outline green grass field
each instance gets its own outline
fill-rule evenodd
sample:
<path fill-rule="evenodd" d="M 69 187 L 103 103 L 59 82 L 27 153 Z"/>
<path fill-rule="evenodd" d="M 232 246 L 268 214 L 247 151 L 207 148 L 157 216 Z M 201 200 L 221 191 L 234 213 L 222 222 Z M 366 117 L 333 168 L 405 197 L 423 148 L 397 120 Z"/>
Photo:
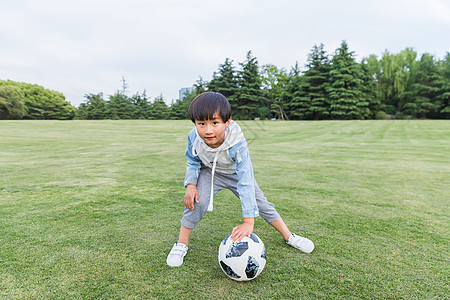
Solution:
<path fill-rule="evenodd" d="M 286 245 L 279 234 L 260 218 L 256 220 L 254 232 L 264 241 L 267 251 L 267 264 L 261 275 L 251 282 L 241 283 L 230 280 L 222 272 L 216 259 L 219 242 L 242 220 L 239 200 L 229 191 L 223 191 L 215 197 L 215 211 L 207 214 L 191 236 L 189 252 L 182 267 L 170 268 L 165 264 L 166 257 L 177 237 L 183 208 L 186 136 L 192 127 L 191 121 L 0 121 L 0 298 L 11 299 L 264 299 L 338 298 L 343 299 L 389 298 L 394 299 L 449 299 L 450 268 L 449 263 L 450 230 L 449 217 L 450 181 L 450 121 L 408 121 L 240 122 L 249 143 L 256 179 L 270 201 L 274 203 L 291 230 L 312 239 L 316 245 L 315 251 L 308 256 Z"/>

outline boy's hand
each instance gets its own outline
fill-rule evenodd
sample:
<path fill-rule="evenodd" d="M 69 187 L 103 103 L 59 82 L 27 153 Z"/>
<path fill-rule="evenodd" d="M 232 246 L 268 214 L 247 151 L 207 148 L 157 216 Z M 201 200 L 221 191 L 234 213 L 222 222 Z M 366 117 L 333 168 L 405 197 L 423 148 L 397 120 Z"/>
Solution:
<path fill-rule="evenodd" d="M 190 210 L 193 210 L 194 208 L 194 201 L 197 203 L 199 203 L 198 191 L 195 184 L 188 184 L 184 199 L 184 206 Z"/>
<path fill-rule="evenodd" d="M 240 243 L 243 238 L 247 236 L 248 238 L 252 234 L 254 225 L 254 218 L 244 218 L 244 222 L 240 225 L 233 228 L 232 233 L 231 239 L 236 243 Z"/>

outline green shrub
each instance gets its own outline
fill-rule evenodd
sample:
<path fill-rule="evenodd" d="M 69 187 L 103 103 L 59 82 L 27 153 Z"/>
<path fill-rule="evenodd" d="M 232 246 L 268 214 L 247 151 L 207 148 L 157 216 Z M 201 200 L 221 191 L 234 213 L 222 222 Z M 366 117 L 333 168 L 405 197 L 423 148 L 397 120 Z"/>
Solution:
<path fill-rule="evenodd" d="M 378 111 L 375 116 L 375 119 L 379 120 L 383 120 L 386 119 L 386 113 L 383 111 Z"/>

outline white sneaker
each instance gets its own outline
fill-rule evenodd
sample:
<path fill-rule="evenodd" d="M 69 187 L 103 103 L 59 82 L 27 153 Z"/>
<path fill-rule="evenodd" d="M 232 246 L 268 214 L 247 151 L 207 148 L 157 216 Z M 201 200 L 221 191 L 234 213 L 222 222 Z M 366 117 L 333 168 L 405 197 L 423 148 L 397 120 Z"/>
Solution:
<path fill-rule="evenodd" d="M 177 267 L 182 265 L 184 256 L 187 254 L 188 248 L 187 246 L 181 243 L 175 243 L 168 256 L 166 261 L 169 266 L 173 267 Z"/>
<path fill-rule="evenodd" d="M 292 233 L 288 241 L 286 241 L 287 244 L 306 253 L 311 253 L 314 249 L 314 243 L 310 240 L 306 238 L 299 236 L 296 235 Z"/>

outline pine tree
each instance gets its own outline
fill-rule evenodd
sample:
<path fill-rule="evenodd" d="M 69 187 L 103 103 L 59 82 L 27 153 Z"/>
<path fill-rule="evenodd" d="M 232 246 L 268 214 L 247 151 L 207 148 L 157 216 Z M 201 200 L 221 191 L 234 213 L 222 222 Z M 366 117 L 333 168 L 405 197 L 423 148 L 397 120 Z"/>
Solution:
<path fill-rule="evenodd" d="M 85 102 L 81 103 L 78 109 L 78 117 L 81 119 L 95 120 L 104 119 L 107 117 L 107 110 L 106 112 L 107 102 L 103 98 L 103 93 L 97 94 L 85 94 Z"/>
<path fill-rule="evenodd" d="M 404 107 L 405 113 L 410 114 L 415 117 L 423 118 L 435 116 L 441 109 L 441 104 L 438 100 L 441 87 L 443 84 L 443 78 L 440 76 L 437 64 L 432 56 L 428 54 L 423 54 L 420 61 L 417 64 L 412 74 L 412 83 L 411 88 L 413 97 L 413 101 L 408 102 Z"/>
<path fill-rule="evenodd" d="M 207 85 L 208 90 L 211 91 L 218 92 L 224 95 L 229 100 L 235 95 L 237 88 L 237 80 L 235 68 L 233 65 L 233 61 L 226 57 L 224 64 L 219 65 L 219 70 L 213 74 L 213 78 Z"/>
<path fill-rule="evenodd" d="M 304 104 L 303 100 L 305 97 L 305 93 L 302 89 L 304 82 L 304 77 L 299 74 L 301 73 L 293 73 L 296 75 L 290 76 L 290 79 L 286 85 L 286 88 L 282 95 L 283 102 L 285 102 L 286 112 L 289 119 L 296 120 L 301 120 L 306 119 L 309 113 L 309 107 Z"/>
<path fill-rule="evenodd" d="M 167 105 L 164 100 L 163 96 L 161 94 L 159 97 L 155 98 L 154 102 L 151 105 L 150 115 L 149 118 L 152 119 L 168 119 L 169 113 L 169 109 Z"/>
<path fill-rule="evenodd" d="M 113 95 L 109 96 L 109 100 L 107 106 L 107 117 L 111 119 L 131 119 L 132 115 L 133 107 L 129 98 L 125 95 L 123 91 L 118 91 Z"/>
<path fill-rule="evenodd" d="M 362 97 L 361 86 L 362 81 L 359 77 L 359 68 L 353 57 L 354 52 L 350 52 L 347 44 L 344 40 L 336 51 L 331 61 L 330 78 L 330 82 L 331 84 L 328 89 L 328 93 L 330 101 L 330 116 L 334 119 L 356 119 L 360 117 L 360 110 L 365 108 L 363 104 L 359 103 Z"/>
<path fill-rule="evenodd" d="M 132 119 L 148 119 L 149 117 L 150 112 L 151 108 L 150 104 L 146 95 L 146 91 L 144 90 L 145 91 L 141 94 L 137 93 L 130 98 L 130 102 L 132 106 L 132 111 L 131 113 Z"/>
<path fill-rule="evenodd" d="M 285 88 L 282 93 L 281 98 L 281 102 L 284 103 L 284 110 L 286 114 L 288 119 L 301 119 L 303 114 L 299 114 L 295 109 L 296 105 L 296 97 L 299 97 L 299 94 L 301 94 L 302 79 L 300 67 L 298 66 L 298 62 L 291 68 L 289 73 L 289 77 Z"/>
<path fill-rule="evenodd" d="M 442 84 L 440 88 L 439 96 L 437 98 L 439 102 L 439 113 L 437 117 L 445 119 L 450 119 L 450 53 L 447 52 L 446 57 L 441 61 L 439 65 L 440 69 L 440 73 L 443 79 Z"/>
<path fill-rule="evenodd" d="M 304 95 L 301 99 L 305 107 L 307 107 L 305 117 L 308 119 L 313 119 L 317 120 L 327 118 L 329 114 L 329 102 L 326 90 L 329 84 L 328 77 L 329 77 L 330 65 L 327 54 L 324 49 L 324 45 L 320 44 L 319 46 L 315 45 L 308 57 L 307 69 L 304 74 L 304 78 L 302 90 L 304 91 Z"/>
<path fill-rule="evenodd" d="M 208 86 L 207 88 L 208 82 L 206 81 L 200 76 L 199 78 L 193 86 L 194 88 L 194 92 L 197 96 L 198 95 L 208 90 Z"/>
<path fill-rule="evenodd" d="M 239 89 L 238 90 L 235 97 L 232 98 L 230 102 L 232 109 L 234 119 L 252 119 L 258 116 L 258 108 L 266 106 L 261 88 L 262 82 L 259 73 L 259 68 L 257 58 L 252 56 L 252 52 L 250 50 L 247 54 L 247 59 L 244 63 L 240 63 L 242 70 L 239 71 L 238 82 Z"/>
<path fill-rule="evenodd" d="M 169 108 L 169 118 L 171 119 L 180 120 L 185 119 L 189 119 L 188 110 L 191 100 L 188 93 L 182 100 L 178 99 L 174 102 L 173 101 L 171 105 Z"/>
<path fill-rule="evenodd" d="M 376 114 L 381 110 L 381 104 L 380 100 L 377 96 L 377 83 L 374 77 L 373 71 L 370 66 L 367 59 L 363 59 L 359 66 L 360 68 L 360 77 L 362 81 L 361 90 L 362 94 L 361 99 L 358 105 L 360 108 L 360 114 L 359 119 L 371 119 L 375 118 Z"/>

